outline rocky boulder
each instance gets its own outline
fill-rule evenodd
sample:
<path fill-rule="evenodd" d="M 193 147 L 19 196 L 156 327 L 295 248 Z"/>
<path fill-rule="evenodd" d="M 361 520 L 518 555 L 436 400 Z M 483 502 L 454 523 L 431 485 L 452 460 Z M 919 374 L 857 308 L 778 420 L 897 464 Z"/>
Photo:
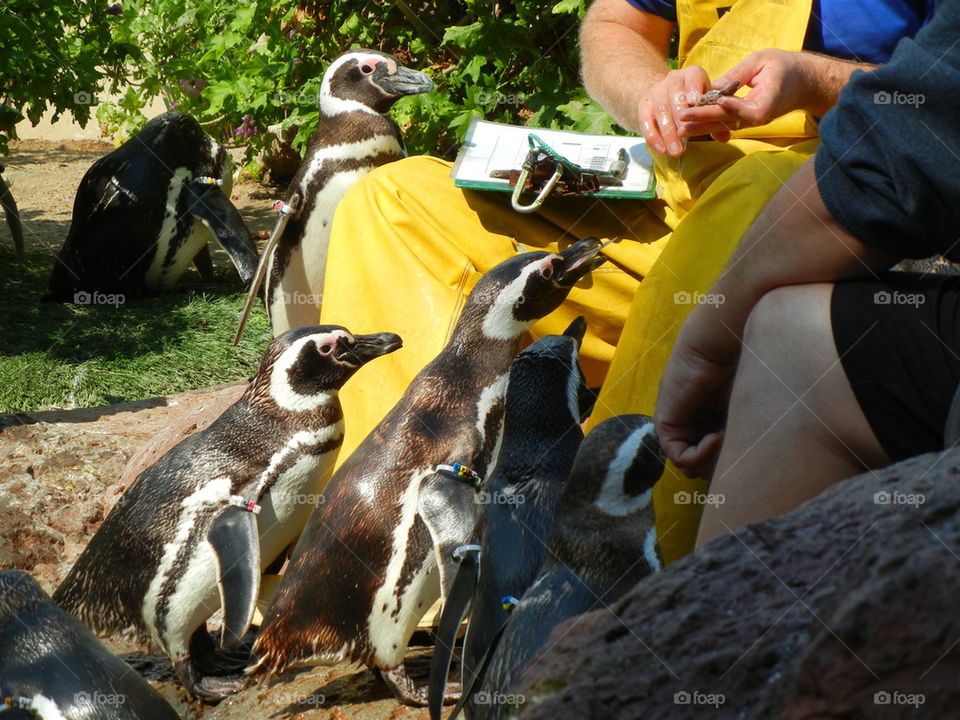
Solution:
<path fill-rule="evenodd" d="M 960 448 L 945 453 L 925 455 L 841 483 L 787 515 L 757 523 L 718 540 L 637 586 L 619 602 L 561 625 L 517 689 L 527 698 L 523 718 L 593 717 L 655 720 L 659 718 L 844 718 L 957 717 L 960 700 L 960 614 L 956 610 L 960 587 Z"/>

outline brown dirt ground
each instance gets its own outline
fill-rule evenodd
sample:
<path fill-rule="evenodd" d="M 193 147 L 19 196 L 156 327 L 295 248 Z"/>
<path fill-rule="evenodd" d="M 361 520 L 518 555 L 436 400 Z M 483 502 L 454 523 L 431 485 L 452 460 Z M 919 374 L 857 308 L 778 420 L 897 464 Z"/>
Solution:
<path fill-rule="evenodd" d="M 106 407 L 0 416 L 0 568 L 20 567 L 31 572 L 48 592 L 52 592 L 130 480 L 124 467 L 162 431 L 237 389 L 229 386 Z M 104 643 L 146 676 L 185 718 L 206 718 L 210 720 L 260 720 L 267 718 L 394 720 L 422 720 L 428 716 L 426 711 L 397 704 L 384 684 L 369 669 L 354 665 L 295 669 L 266 686 L 251 688 L 213 708 L 190 701 L 172 679 L 166 658 L 120 638 L 109 638 Z M 71 217 L 74 193 L 85 171 L 96 159 L 113 149 L 112 144 L 87 140 L 74 141 L 26 140 L 11 143 L 11 154 L 2 160 L 23 218 L 28 250 L 40 248 L 55 255 L 65 237 Z M 262 245 L 274 223 L 270 203 L 281 191 L 247 181 L 235 186 L 231 198 Z M 418 683 L 426 683 L 430 648 L 411 647 L 407 666 Z M 215 264 L 230 263 L 221 249 L 212 247 Z M 0 242 L 10 242 L 5 226 L 1 228 Z"/>

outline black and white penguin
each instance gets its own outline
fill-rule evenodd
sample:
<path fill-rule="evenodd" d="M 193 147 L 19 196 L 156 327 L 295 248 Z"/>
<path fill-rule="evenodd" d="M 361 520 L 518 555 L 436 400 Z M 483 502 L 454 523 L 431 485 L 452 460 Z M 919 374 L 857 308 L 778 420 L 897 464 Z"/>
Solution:
<path fill-rule="evenodd" d="M 206 278 L 212 270 L 207 242 L 216 237 L 231 258 L 244 284 L 252 280 L 258 261 L 257 249 L 238 211 L 229 200 L 232 182 L 228 152 L 207 135 L 193 117 L 180 113 L 166 113 L 154 118 L 119 148 L 96 161 L 85 174 L 77 190 L 70 229 L 51 274 L 48 293 L 44 299 L 71 302 L 78 293 L 122 293 L 127 299 L 172 289 L 192 261 Z"/>
<path fill-rule="evenodd" d="M 4 208 L 5 218 L 12 235 L 18 259 L 22 260 L 24 257 L 24 237 L 18 208 L 10 190 L 9 185 L 2 175 L 6 167 L 0 164 L 0 204 Z"/>
<path fill-rule="evenodd" d="M 22 570 L 0 570 L 0 714 L 1 718 L 30 717 L 46 720 L 177 720 L 178 714 L 133 668 L 107 650 L 84 624 L 55 605 L 31 576 Z"/>
<path fill-rule="evenodd" d="M 469 623 L 463 647 L 462 678 L 466 688 L 476 682 L 477 670 L 497 634 L 509 617 L 510 598 L 522 596 L 536 576 L 545 559 L 547 535 L 583 435 L 580 425 L 584 409 L 582 400 L 588 393 L 579 364 L 578 350 L 587 326 L 581 316 L 560 336 L 545 336 L 519 354 L 510 369 L 505 404 L 502 442 L 491 472 L 481 486 L 476 499 L 481 510 L 475 533 L 476 542 L 458 549 L 460 564 L 447 597 L 436 636 L 429 686 L 431 719 L 438 720 L 457 633 L 469 607 Z"/>
<path fill-rule="evenodd" d="M 338 325 L 293 329 L 271 343 L 246 393 L 207 428 L 181 442 L 141 474 L 124 493 L 54 595 L 56 601 L 100 633 L 131 631 L 142 641 L 152 640 L 170 657 L 179 680 L 197 698 L 213 700 L 238 689 L 239 682 L 203 676 L 202 668 L 215 663 L 205 622 L 220 606 L 225 610 L 221 646 L 235 648 L 249 627 L 258 595 L 261 574 L 299 535 L 328 480 L 343 437 L 343 418 L 337 390 L 367 361 L 396 350 L 402 343 L 395 334 L 354 335 Z M 236 670 L 247 664 L 244 656 Z"/>
<path fill-rule="evenodd" d="M 400 400 L 335 474 L 326 493 L 327 502 L 313 514 L 299 541 L 253 647 L 257 662 L 250 672 L 277 673 L 294 664 L 360 661 L 378 670 L 402 703 L 426 705 L 426 688 L 416 688 L 402 666 L 406 647 L 421 617 L 448 586 L 456 568 L 450 553 L 472 533 L 472 515 L 463 509 L 472 506 L 474 491 L 467 485 L 434 472 L 437 465 L 468 461 L 482 477 L 498 442 L 508 370 L 531 324 L 559 306 L 575 282 L 603 262 L 596 239 L 585 239 L 558 253 L 526 252 L 501 263 L 482 276 L 472 290 L 446 348 L 415 377 Z"/>
<path fill-rule="evenodd" d="M 319 318 L 331 225 L 336 208 L 346 191 L 361 177 L 376 167 L 405 156 L 400 130 L 387 112 L 400 97 L 432 91 L 434 83 L 424 74 L 400 65 L 395 57 L 372 50 L 354 50 L 337 57 L 324 73 L 319 96 L 319 123 L 309 142 L 304 161 L 290 185 L 286 201 L 297 206 L 269 257 L 265 290 L 266 307 L 275 337 L 289 328 L 315 324 Z"/>
<path fill-rule="evenodd" d="M 549 537 L 547 557 L 535 580 L 515 606 L 491 654 L 485 659 L 480 681 L 463 693 L 470 720 L 494 720 L 516 713 L 522 698 L 513 692 L 526 667 L 535 662 L 554 628 L 564 620 L 613 604 L 639 581 L 662 568 L 651 501 L 653 486 L 662 474 L 665 458 L 657 440 L 652 419 L 641 415 L 626 415 L 609 418 L 591 431 L 580 446 Z"/>

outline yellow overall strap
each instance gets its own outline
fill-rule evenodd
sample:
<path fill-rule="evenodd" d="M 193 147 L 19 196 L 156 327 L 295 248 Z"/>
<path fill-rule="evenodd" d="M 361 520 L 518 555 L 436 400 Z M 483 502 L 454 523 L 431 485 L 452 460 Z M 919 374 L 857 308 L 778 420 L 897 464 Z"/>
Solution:
<path fill-rule="evenodd" d="M 798 52 L 802 49 L 811 10 L 811 0 L 743 0 L 681 1 L 676 4 L 680 35 L 678 52 L 680 67 L 695 65 L 703 67 L 709 77 L 714 79 L 736 65 L 752 52 L 772 48 Z M 808 138 L 817 136 L 817 126 L 808 112 L 798 110 L 789 113 L 763 126 L 735 131 L 732 137 L 767 138 Z M 750 89 L 745 87 L 738 91 L 738 95 L 745 95 Z"/>

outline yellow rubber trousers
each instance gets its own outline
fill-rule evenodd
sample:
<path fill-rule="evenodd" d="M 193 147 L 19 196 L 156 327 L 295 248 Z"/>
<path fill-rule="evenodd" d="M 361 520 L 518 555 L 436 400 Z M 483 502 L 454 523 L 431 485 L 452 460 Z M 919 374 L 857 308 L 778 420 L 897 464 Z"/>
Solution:
<path fill-rule="evenodd" d="M 340 460 L 344 460 L 400 397 L 411 378 L 443 348 L 464 300 L 479 276 L 501 261 L 526 249 L 557 250 L 584 236 L 621 239 L 604 250 L 610 261 L 574 288 L 564 306 L 533 326 L 532 336 L 561 332 L 575 316 L 585 315 L 589 328 L 580 356 L 590 386 L 603 385 L 590 425 L 620 413 L 653 413 L 659 379 L 682 322 L 696 302 L 717 300 L 704 296 L 719 275 L 747 227 L 782 184 L 815 151 L 814 125 L 806 113 L 794 112 L 766 126 L 737 132 L 728 144 L 694 140 L 680 159 L 657 156 L 655 162 L 660 200 L 554 199 L 532 216 L 512 212 L 507 194 L 456 189 L 449 175 L 450 164 L 430 157 L 414 157 L 379 168 L 355 184 L 340 203 L 332 227 L 321 322 L 341 324 L 358 333 L 389 331 L 401 334 L 405 347 L 362 368 L 341 392 L 347 427 Z M 753 50 L 771 47 L 797 51 L 801 47 L 811 0 L 740 0 L 718 22 L 720 3 L 692 2 L 678 5 L 682 61 L 701 65 L 713 78 Z M 705 481 L 687 479 L 669 466 L 653 495 L 659 541 L 666 562 L 672 562 L 692 550 L 702 507 L 691 500 L 706 489 Z"/>

